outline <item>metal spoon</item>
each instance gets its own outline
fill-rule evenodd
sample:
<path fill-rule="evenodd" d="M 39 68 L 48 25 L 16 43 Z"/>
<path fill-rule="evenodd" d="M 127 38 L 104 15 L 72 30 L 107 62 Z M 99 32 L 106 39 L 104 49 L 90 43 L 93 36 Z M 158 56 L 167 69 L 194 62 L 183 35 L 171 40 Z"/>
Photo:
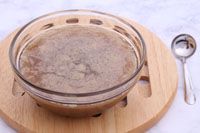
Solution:
<path fill-rule="evenodd" d="M 196 100 L 195 94 L 193 92 L 193 86 L 191 78 L 187 67 L 186 60 L 188 58 L 194 54 L 196 49 L 196 43 L 194 39 L 191 35 L 185 34 L 181 34 L 177 36 L 173 39 L 171 46 L 171 48 L 175 56 L 179 59 L 180 59 L 183 64 L 184 71 L 185 87 L 185 99 L 186 103 L 191 105 L 194 104 L 195 104 Z"/>

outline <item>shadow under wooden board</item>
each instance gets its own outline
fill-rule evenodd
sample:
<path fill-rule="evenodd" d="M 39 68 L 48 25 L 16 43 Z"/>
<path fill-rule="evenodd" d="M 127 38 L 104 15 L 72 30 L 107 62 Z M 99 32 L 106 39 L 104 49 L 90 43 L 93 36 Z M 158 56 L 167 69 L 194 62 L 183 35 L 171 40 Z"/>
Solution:
<path fill-rule="evenodd" d="M 176 65 L 175 61 L 169 49 L 167 49 L 161 40 L 154 34 L 135 22 L 128 20 L 142 34 L 147 46 L 147 61 L 143 69 L 142 76 L 140 80 L 127 96 L 127 105 L 123 101 L 114 107 L 106 111 L 100 117 L 94 117 L 75 119 L 60 116 L 50 112 L 38 106 L 27 94 L 13 96 L 12 91 L 13 75 L 8 57 L 8 50 L 12 39 L 17 31 L 13 32 L 0 43 L 0 93 L 0 115 L 7 123 L 20 132 L 26 132 L 51 133 L 56 132 L 62 133 L 66 132 L 73 133 L 108 133 L 139 132 L 143 132 L 158 122 L 168 109 L 173 101 L 177 89 L 178 77 Z"/>

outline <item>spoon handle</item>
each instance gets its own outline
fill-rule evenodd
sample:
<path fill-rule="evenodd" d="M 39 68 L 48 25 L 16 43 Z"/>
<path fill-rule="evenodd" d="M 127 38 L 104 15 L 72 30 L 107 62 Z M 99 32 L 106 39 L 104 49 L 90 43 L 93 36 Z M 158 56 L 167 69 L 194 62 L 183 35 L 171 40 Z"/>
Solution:
<path fill-rule="evenodd" d="M 193 88 L 194 90 L 193 86 L 190 74 L 189 73 L 187 65 L 185 61 L 183 62 L 184 70 L 184 75 L 185 79 L 184 77 L 185 81 L 185 100 L 187 104 L 191 105 L 195 104 L 196 100 L 195 94 L 193 92 Z"/>

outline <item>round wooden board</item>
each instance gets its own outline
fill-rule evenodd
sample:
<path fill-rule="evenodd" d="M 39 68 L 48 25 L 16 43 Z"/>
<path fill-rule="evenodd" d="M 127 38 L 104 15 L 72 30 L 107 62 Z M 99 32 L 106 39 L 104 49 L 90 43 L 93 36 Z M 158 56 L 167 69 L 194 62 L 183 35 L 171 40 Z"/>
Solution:
<path fill-rule="evenodd" d="M 147 45 L 147 64 L 144 66 L 142 75 L 148 81 L 147 77 L 149 78 L 149 82 L 138 82 L 134 89 L 129 93 L 127 98 L 128 102 L 127 106 L 125 107 L 116 106 L 104 112 L 101 116 L 97 117 L 74 119 L 60 116 L 52 113 L 38 106 L 27 94 L 23 95 L 14 96 L 12 92 L 13 75 L 8 57 L 8 50 L 12 39 L 16 33 L 16 31 L 4 39 L 0 44 L 0 56 L 1 54 L 0 64 L 0 116 L 9 124 L 19 132 L 27 132 L 50 133 L 56 132 L 61 133 L 67 132 L 71 133 L 112 133 L 135 132 L 143 132 L 155 124 L 164 114 L 168 109 L 176 93 L 178 80 L 177 70 L 175 61 L 171 53 L 157 36 L 140 25 L 132 21 L 129 22 L 141 32 Z"/>

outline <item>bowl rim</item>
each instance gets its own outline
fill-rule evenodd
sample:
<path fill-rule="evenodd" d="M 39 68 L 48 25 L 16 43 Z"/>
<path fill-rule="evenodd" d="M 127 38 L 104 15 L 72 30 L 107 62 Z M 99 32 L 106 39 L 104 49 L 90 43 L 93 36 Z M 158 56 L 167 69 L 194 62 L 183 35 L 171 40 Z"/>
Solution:
<path fill-rule="evenodd" d="M 36 89 L 45 93 L 52 94 L 60 96 L 75 97 L 83 97 L 92 96 L 96 95 L 101 94 L 112 91 L 122 86 L 127 83 L 135 77 L 139 73 L 143 66 L 145 61 L 146 53 L 146 45 L 144 40 L 142 36 L 137 29 L 128 22 L 121 18 L 117 16 L 107 13 L 93 10 L 81 9 L 73 9 L 69 10 L 65 10 L 57 11 L 43 15 L 32 20 L 23 26 L 16 34 L 12 40 L 11 44 L 9 48 L 9 58 L 12 68 L 19 78 L 27 84 L 35 89 Z M 126 25 L 130 27 L 138 36 L 141 42 L 141 43 L 143 50 L 141 54 L 141 61 L 140 63 L 134 72 L 134 73 L 130 74 L 132 75 L 124 81 L 118 84 L 103 90 L 93 92 L 83 93 L 67 93 L 59 92 L 51 90 L 46 89 L 42 87 L 37 86 L 27 80 L 20 72 L 16 67 L 13 58 L 13 49 L 18 38 L 21 33 L 30 25 L 38 20 L 54 15 L 57 15 L 61 13 L 67 13 L 65 12 L 70 13 L 82 12 L 89 13 L 93 13 L 98 15 L 102 15 L 116 19 Z M 125 92 L 128 89 L 124 89 L 121 93 Z"/>

